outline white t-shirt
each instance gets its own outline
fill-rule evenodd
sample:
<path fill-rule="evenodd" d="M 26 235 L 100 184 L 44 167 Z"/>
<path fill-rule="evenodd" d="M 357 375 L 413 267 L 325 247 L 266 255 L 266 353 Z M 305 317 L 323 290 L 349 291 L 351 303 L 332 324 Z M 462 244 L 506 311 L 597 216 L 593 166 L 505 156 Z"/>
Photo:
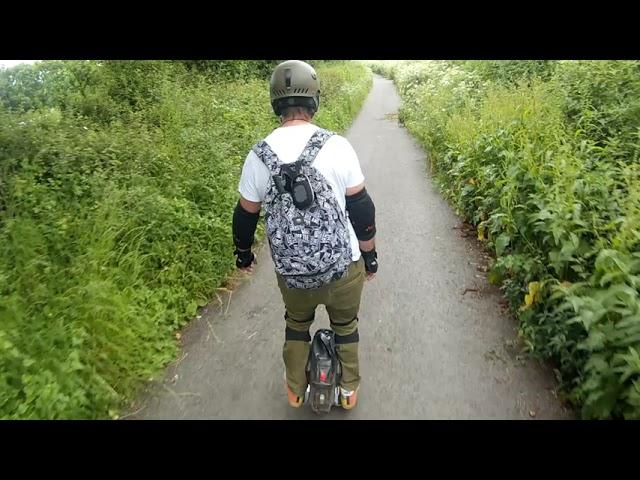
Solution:
<path fill-rule="evenodd" d="M 354 187 L 365 181 L 356 152 L 345 137 L 335 134 L 328 140 L 318 154 L 312 165 L 320 172 L 331 186 L 336 195 L 339 206 L 345 214 L 346 202 L 345 197 L 347 188 Z M 296 161 L 299 157 L 311 136 L 319 127 L 310 123 L 306 124 L 276 128 L 265 140 L 283 163 L 290 163 Z M 247 200 L 255 202 L 263 202 L 270 186 L 271 178 L 269 170 L 253 151 L 250 151 L 245 160 L 238 189 L 241 195 Z M 352 226 L 348 221 L 348 227 L 351 241 L 352 259 L 356 262 L 360 257 L 359 243 Z"/>

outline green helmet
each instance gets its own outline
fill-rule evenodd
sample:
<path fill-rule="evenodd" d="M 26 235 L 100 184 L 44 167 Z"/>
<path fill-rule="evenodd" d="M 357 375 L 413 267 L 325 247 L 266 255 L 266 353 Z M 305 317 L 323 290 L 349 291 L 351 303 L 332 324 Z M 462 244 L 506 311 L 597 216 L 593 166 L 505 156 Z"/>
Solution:
<path fill-rule="evenodd" d="M 271 104 L 276 115 L 280 115 L 283 109 L 290 106 L 302 106 L 311 108 L 314 112 L 318 110 L 319 105 L 320 85 L 314 68 L 310 65 L 304 62 L 296 60 L 288 60 L 277 65 L 271 77 L 270 84 L 270 94 Z"/>

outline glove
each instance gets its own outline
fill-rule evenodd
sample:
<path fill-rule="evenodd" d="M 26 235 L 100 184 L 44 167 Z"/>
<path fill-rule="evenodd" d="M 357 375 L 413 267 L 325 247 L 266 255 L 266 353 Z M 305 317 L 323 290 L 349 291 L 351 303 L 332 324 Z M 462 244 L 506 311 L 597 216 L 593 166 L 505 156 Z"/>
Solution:
<path fill-rule="evenodd" d="M 377 253 L 375 249 L 368 252 L 361 251 L 361 253 L 365 263 L 365 269 L 367 273 L 376 273 L 378 268 Z"/>
<path fill-rule="evenodd" d="M 237 255 L 236 264 L 236 268 L 246 268 L 250 266 L 254 262 L 255 256 L 250 250 L 240 251 L 237 248 L 234 252 L 234 255 Z"/>

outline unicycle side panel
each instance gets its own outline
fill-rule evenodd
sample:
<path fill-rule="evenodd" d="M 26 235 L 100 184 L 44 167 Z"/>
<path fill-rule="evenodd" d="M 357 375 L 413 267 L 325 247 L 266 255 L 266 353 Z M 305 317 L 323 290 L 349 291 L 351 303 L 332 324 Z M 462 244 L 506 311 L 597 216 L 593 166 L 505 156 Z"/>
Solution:
<path fill-rule="evenodd" d="M 309 403 L 314 413 L 329 413 L 332 407 L 339 405 L 339 384 L 341 376 L 341 365 L 336 354 L 334 332 L 326 329 L 316 331 L 312 342 L 306 369 L 308 385 L 305 395 L 305 403 Z"/>

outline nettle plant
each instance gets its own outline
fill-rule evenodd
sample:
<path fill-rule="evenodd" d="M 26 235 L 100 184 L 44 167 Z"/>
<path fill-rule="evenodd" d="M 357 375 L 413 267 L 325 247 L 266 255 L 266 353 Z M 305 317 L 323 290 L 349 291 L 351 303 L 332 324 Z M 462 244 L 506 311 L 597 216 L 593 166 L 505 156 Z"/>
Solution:
<path fill-rule="evenodd" d="M 638 258 L 640 254 L 640 207 L 638 165 L 640 85 L 640 62 L 473 62 L 400 62 L 392 65 L 393 75 L 403 100 L 401 119 L 426 149 L 437 184 L 459 213 L 477 229 L 478 237 L 496 257 L 488 278 L 501 286 L 519 322 L 521 336 L 528 350 L 540 358 L 551 360 L 567 399 L 581 408 L 584 418 L 640 418 L 638 356 L 640 341 L 638 282 Z"/>

